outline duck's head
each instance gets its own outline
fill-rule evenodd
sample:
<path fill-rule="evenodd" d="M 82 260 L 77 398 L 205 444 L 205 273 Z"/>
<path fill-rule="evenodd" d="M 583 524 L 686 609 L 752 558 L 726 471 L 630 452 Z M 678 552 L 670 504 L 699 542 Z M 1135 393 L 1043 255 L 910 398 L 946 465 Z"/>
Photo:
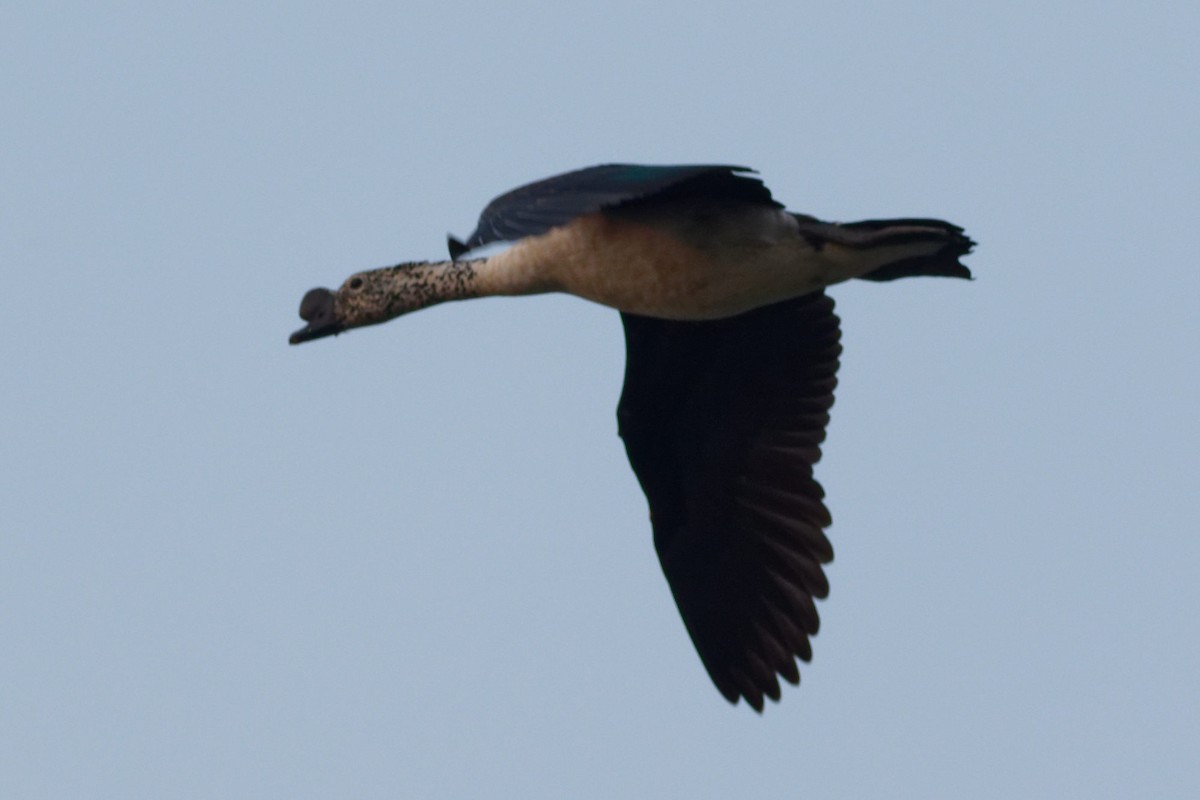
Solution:
<path fill-rule="evenodd" d="M 430 292 L 429 268 L 433 266 L 425 262 L 415 262 L 357 273 L 349 277 L 336 292 L 325 288 L 314 288 L 305 294 L 300 304 L 299 315 L 307 324 L 289 336 L 289 343 L 293 345 L 337 334 L 350 329 L 384 322 L 442 299 Z"/>

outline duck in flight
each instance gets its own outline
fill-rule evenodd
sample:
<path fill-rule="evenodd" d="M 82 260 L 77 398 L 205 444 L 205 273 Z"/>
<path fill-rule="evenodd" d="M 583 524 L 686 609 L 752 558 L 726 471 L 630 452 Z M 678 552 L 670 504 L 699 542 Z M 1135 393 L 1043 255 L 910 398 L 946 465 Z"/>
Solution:
<path fill-rule="evenodd" d="M 960 227 L 937 219 L 910 218 L 831 223 L 785 210 L 747 167 L 709 165 L 652 166 L 609 163 L 548 178 L 500 195 L 484 209 L 474 232 L 465 240 L 449 239 L 450 260 L 406 263 L 352 274 L 337 291 L 315 288 L 302 299 L 299 315 L 307 324 L 289 337 L 292 345 L 378 323 L 442 302 L 484 296 L 565 292 L 618 309 L 624 326 L 627 360 L 617 415 L 620 436 L 649 505 L 654 545 L 677 606 L 703 664 L 720 693 L 733 704 L 743 697 L 756 711 L 780 696 L 779 678 L 798 684 L 797 658 L 808 662 L 819 621 L 814 600 L 827 597 L 829 586 L 822 568 L 834 555 L 824 530 L 832 522 L 813 472 L 829 418 L 841 348 L 838 317 L 824 287 L 851 279 L 882 281 L 919 276 L 972 277 L 960 260 L 974 245 Z M 472 257 L 474 250 L 501 241 L 513 246 L 487 257 Z"/>

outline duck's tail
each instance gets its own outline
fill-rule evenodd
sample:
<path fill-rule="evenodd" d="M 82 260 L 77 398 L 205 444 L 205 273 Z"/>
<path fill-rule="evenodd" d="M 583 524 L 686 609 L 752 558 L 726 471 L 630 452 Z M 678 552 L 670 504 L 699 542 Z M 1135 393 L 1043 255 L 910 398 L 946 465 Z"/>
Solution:
<path fill-rule="evenodd" d="M 830 243 L 854 250 L 866 251 L 896 247 L 901 255 L 859 276 L 863 280 L 884 281 L 913 276 L 942 276 L 971 279 L 971 271 L 958 260 L 971 251 L 975 244 L 959 226 L 938 219 L 908 218 L 870 220 L 848 223 L 826 223 L 804 215 L 795 214 L 801 226 L 801 233 L 815 248 Z M 920 254 L 902 255 L 905 245 L 915 245 Z M 940 245 L 930 252 L 930 245 Z"/>

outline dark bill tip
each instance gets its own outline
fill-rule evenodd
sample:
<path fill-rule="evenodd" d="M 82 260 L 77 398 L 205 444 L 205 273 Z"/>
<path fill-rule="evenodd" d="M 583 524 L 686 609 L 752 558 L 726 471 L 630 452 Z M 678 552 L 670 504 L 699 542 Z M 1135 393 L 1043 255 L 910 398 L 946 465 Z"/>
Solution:
<path fill-rule="evenodd" d="M 299 316 L 309 324 L 289 336 L 289 343 L 293 345 L 339 333 L 344 329 L 335 316 L 334 294 L 330 290 L 323 288 L 315 288 L 306 293 L 300 304 Z"/>

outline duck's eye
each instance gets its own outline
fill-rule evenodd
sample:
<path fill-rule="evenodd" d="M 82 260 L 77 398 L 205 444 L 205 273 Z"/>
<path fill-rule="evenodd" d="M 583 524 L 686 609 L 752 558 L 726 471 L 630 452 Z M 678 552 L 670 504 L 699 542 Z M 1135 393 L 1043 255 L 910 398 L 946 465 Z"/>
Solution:
<path fill-rule="evenodd" d="M 363 280 L 359 277 L 355 277 L 350 280 L 349 285 L 350 289 L 357 289 L 361 288 L 363 284 Z"/>

